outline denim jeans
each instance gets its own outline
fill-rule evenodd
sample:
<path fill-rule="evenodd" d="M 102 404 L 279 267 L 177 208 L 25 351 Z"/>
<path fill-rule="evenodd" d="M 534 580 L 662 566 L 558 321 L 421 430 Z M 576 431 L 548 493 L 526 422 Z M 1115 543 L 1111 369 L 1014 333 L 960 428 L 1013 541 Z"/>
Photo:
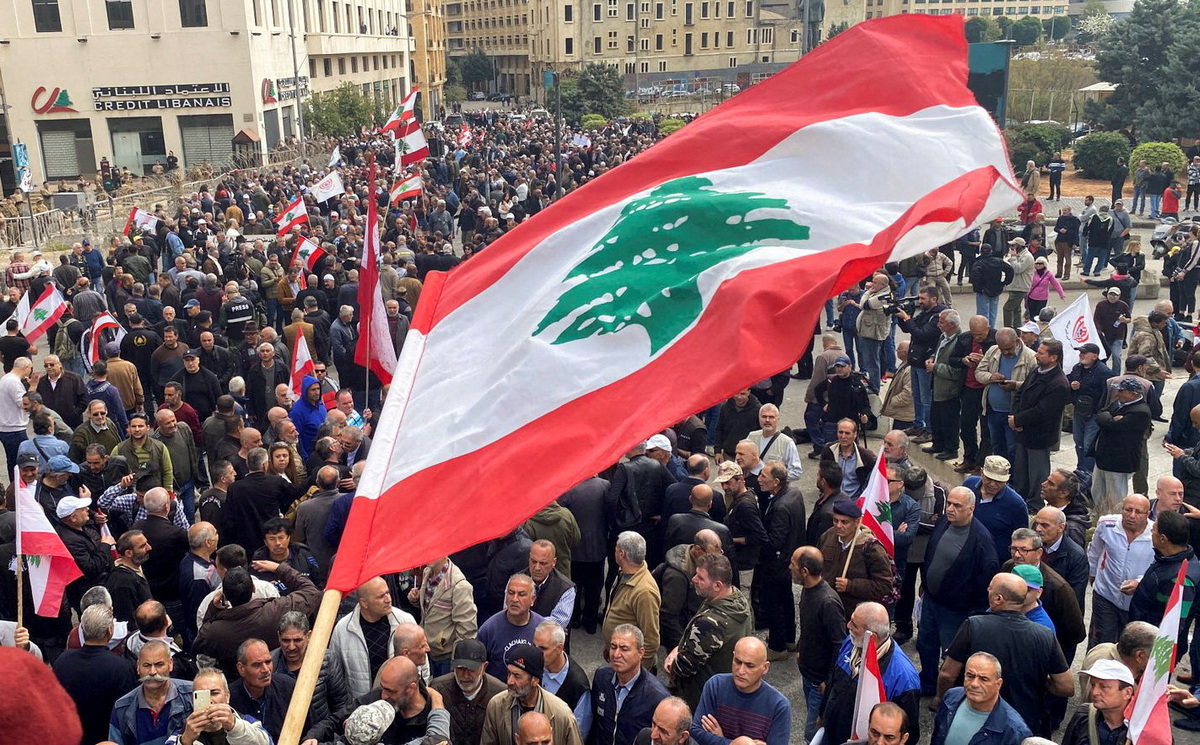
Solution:
<path fill-rule="evenodd" d="M 921 664 L 920 681 L 922 694 L 936 692 L 938 671 L 942 660 L 942 653 L 952 642 L 967 615 L 941 606 L 926 593 L 923 597 L 916 645 Z"/>
<path fill-rule="evenodd" d="M 1092 416 L 1083 417 L 1075 415 L 1072 424 L 1074 444 L 1077 460 L 1077 469 L 1089 471 L 1094 467 L 1095 462 L 1094 457 L 1086 455 L 1098 435 L 1099 427 Z"/>
<path fill-rule="evenodd" d="M 819 709 L 822 696 L 819 689 L 821 683 L 802 676 L 802 687 L 806 704 L 806 716 L 804 730 L 805 741 L 811 741 L 817 732 L 817 723 L 820 713 Z"/>
<path fill-rule="evenodd" d="M 194 480 L 181 485 L 177 484 L 175 486 L 179 501 L 189 522 L 195 522 L 195 484 Z"/>
<path fill-rule="evenodd" d="M 1015 443 L 1014 432 L 1009 426 L 1007 421 L 1010 412 L 999 412 L 988 409 L 987 420 L 992 446 L 992 454 L 1003 456 L 1012 463 Z"/>
<path fill-rule="evenodd" d="M 1140 213 L 1144 212 L 1146 202 L 1147 192 L 1144 186 L 1138 186 L 1134 188 L 1133 202 L 1130 211 L 1132 213 Z"/>
<path fill-rule="evenodd" d="M 1085 275 L 1093 273 L 1099 274 L 1108 266 L 1111 248 L 1107 243 L 1090 249 L 1084 260 L 1084 265 L 1083 272 Z M 1095 269 L 1091 269 L 1094 261 Z"/>
<path fill-rule="evenodd" d="M 1148 197 L 1150 205 L 1150 218 L 1158 218 L 1160 215 L 1160 210 L 1162 195 L 1160 194 L 1156 194 L 1150 193 Z"/>
<path fill-rule="evenodd" d="M 999 297 L 990 297 L 981 293 L 976 293 L 976 314 L 988 318 L 989 326 L 994 327 L 996 322 L 996 318 L 999 308 Z"/>
<path fill-rule="evenodd" d="M 922 366 L 911 366 L 912 380 L 912 391 L 915 415 L 914 426 L 928 429 L 930 408 L 932 401 L 932 378 L 929 372 Z"/>
<path fill-rule="evenodd" d="M 881 380 L 881 364 L 883 340 L 877 340 L 859 336 L 859 365 L 861 370 L 867 374 L 870 386 L 876 391 L 880 390 Z"/>
<path fill-rule="evenodd" d="M 21 443 L 27 440 L 28 438 L 25 430 L 10 432 L 0 432 L 0 442 L 3 446 L 6 458 L 6 463 L 10 471 L 14 468 L 17 461 L 18 450 Z"/>
<path fill-rule="evenodd" d="M 856 357 L 855 354 L 856 349 L 857 331 L 852 327 L 844 327 L 842 332 L 843 338 L 844 353 L 851 361 L 852 366 L 854 366 Z"/>
<path fill-rule="evenodd" d="M 1107 345 L 1110 355 L 1107 364 L 1115 375 L 1122 375 L 1121 356 L 1125 343 L 1122 339 L 1114 341 Z"/>
<path fill-rule="evenodd" d="M 719 422 L 720 412 L 722 404 L 717 404 L 704 412 L 703 417 L 707 433 L 708 442 L 707 443 L 710 448 L 716 445 L 716 433 Z"/>
<path fill-rule="evenodd" d="M 890 326 L 889 335 L 883 341 L 881 353 L 881 371 L 887 373 L 891 374 L 895 372 L 897 368 L 897 364 L 895 334 L 897 326 L 893 316 Z"/>
<path fill-rule="evenodd" d="M 824 413 L 821 404 L 815 402 L 806 404 L 804 416 L 805 424 L 810 437 L 813 450 L 818 452 L 829 442 L 825 436 L 824 424 L 822 418 Z"/>
<path fill-rule="evenodd" d="M 832 299 L 827 299 L 824 306 L 826 322 L 826 326 L 831 327 L 833 326 L 835 317 L 834 314 L 834 304 Z"/>
<path fill-rule="evenodd" d="M 269 299 L 266 306 L 267 316 L 267 323 L 276 329 L 277 333 L 282 334 L 285 324 L 284 314 L 281 303 L 278 299 Z"/>

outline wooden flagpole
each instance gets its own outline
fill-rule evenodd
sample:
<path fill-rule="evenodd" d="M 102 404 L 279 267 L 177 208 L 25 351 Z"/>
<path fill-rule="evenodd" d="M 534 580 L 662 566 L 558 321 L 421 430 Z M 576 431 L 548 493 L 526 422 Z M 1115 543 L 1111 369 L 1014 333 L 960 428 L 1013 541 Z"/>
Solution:
<path fill-rule="evenodd" d="M 16 624 L 18 628 L 23 627 L 23 569 L 24 555 L 16 554 L 16 580 L 17 586 L 16 609 Z"/>
<path fill-rule="evenodd" d="M 324 592 L 306 652 L 277 745 L 299 745 L 303 732 L 303 728 L 331 635 L 337 617 L 337 613 L 343 594 L 337 590 L 328 589 Z"/>

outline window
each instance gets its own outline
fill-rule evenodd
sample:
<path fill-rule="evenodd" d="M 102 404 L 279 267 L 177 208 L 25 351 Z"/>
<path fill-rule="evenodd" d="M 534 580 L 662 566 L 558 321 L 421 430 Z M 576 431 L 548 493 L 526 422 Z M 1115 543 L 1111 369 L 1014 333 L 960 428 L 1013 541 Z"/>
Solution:
<path fill-rule="evenodd" d="M 728 66 L 731 68 L 737 68 L 737 57 L 728 57 Z M 728 32 L 731 34 L 734 32 Z"/>
<path fill-rule="evenodd" d="M 685 10 L 684 21 L 685 25 L 694 25 L 694 3 L 689 2 L 684 5 Z"/>
<path fill-rule="evenodd" d="M 658 62 L 658 72 L 668 72 L 668 64 L 666 60 L 663 60 Z"/>
<path fill-rule="evenodd" d="M 754 4 L 753 0 L 747 0 L 745 7 L 745 17 L 749 18 L 754 16 Z"/>
<path fill-rule="evenodd" d="M 317 78 L 317 59 L 310 57 L 309 60 L 309 78 Z"/>
<path fill-rule="evenodd" d="M 602 51 L 602 41 L 601 37 L 597 36 L 593 38 L 593 53 L 599 55 Z"/>
<path fill-rule="evenodd" d="M 565 37 L 564 42 L 565 43 L 564 50 L 566 55 L 574 55 L 573 42 L 573 37 Z"/>
<path fill-rule="evenodd" d="M 340 33 L 341 31 L 339 7 L 337 2 L 333 2 L 331 6 L 332 10 L 331 16 L 333 21 L 333 33 Z M 254 23 L 258 24 L 257 16 Z M 257 5 L 255 2 L 255 6 L 257 9 Z"/>
<path fill-rule="evenodd" d="M 323 66 L 324 76 L 328 77 L 332 76 L 332 58 L 323 58 Z"/>
<path fill-rule="evenodd" d="M 564 7 L 564 22 L 569 23 L 573 23 L 573 5 L 567 3 Z"/>
<path fill-rule="evenodd" d="M 684 54 L 689 56 L 693 54 L 693 33 L 685 33 L 685 47 Z"/>
<path fill-rule="evenodd" d="M 597 22 L 601 21 L 601 5 L 597 3 L 593 5 L 593 21 Z"/>
<path fill-rule="evenodd" d="M 631 53 L 635 51 L 635 37 L 632 35 L 628 35 L 626 41 L 626 48 L 627 52 Z"/>
<path fill-rule="evenodd" d="M 629 21 L 633 21 L 635 18 L 635 4 L 631 2 L 626 3 L 626 9 L 625 20 Z"/>
<path fill-rule="evenodd" d="M 51 32 L 61 32 L 62 28 L 58 0 L 33 0 L 32 6 L 36 31 L 40 33 Z"/>
<path fill-rule="evenodd" d="M 345 58 L 340 56 L 338 59 L 338 75 L 345 75 L 346 71 Z"/>
<path fill-rule="evenodd" d="M 640 39 L 639 44 L 640 51 L 645 52 L 649 51 L 649 38 Z"/>
<path fill-rule="evenodd" d="M 618 6 L 618 0 L 609 0 L 608 5 L 608 12 L 607 14 L 609 18 L 617 18 L 619 13 Z"/>
<path fill-rule="evenodd" d="M 762 43 L 768 45 L 773 44 L 773 37 L 774 27 L 765 27 L 761 29 L 761 35 Z"/>
<path fill-rule="evenodd" d="M 351 73 L 358 73 L 358 58 L 359 57 L 355 56 L 351 58 Z"/>
<path fill-rule="evenodd" d="M 705 32 L 701 34 L 700 49 L 708 49 L 709 40 L 709 33 Z"/>
<path fill-rule="evenodd" d="M 664 20 L 665 14 L 665 6 L 663 2 L 659 2 L 655 4 L 655 20 Z"/>
<path fill-rule="evenodd" d="M 717 2 L 713 2 L 713 17 L 717 19 L 721 18 L 721 4 L 720 0 L 715 1 Z"/>
<path fill-rule="evenodd" d="M 701 19 L 709 19 L 710 15 L 709 10 L 709 2 L 701 2 L 701 13 L 700 15 Z"/>
<path fill-rule="evenodd" d="M 616 50 L 618 47 L 618 42 L 617 37 L 618 35 L 616 31 L 609 31 L 608 33 L 607 48 L 611 50 Z"/>
<path fill-rule="evenodd" d="M 713 32 L 712 36 L 713 49 L 719 49 L 721 36 L 719 32 Z"/>
<path fill-rule="evenodd" d="M 624 68 L 625 74 L 630 75 L 635 74 L 636 67 L 635 63 L 631 62 L 626 62 Z"/>
<path fill-rule="evenodd" d="M 747 28 L 746 31 L 746 41 L 747 45 L 757 44 L 759 35 L 757 28 Z"/>
<path fill-rule="evenodd" d="M 319 31 L 322 33 L 326 32 L 326 24 L 325 5 L 324 0 L 317 0 L 317 8 Z"/>
<path fill-rule="evenodd" d="M 382 66 L 385 71 L 389 68 L 389 55 L 382 55 Z"/>
<path fill-rule="evenodd" d="M 649 62 L 640 62 L 640 73 L 649 73 Z"/>
<path fill-rule="evenodd" d="M 664 46 L 664 38 L 662 34 L 655 34 L 655 51 L 663 52 Z"/>
<path fill-rule="evenodd" d="M 131 0 L 106 0 L 105 6 L 110 30 L 127 29 L 134 29 L 133 6 Z"/>
<path fill-rule="evenodd" d="M 800 34 L 799 29 L 792 29 L 790 32 L 790 43 L 795 44 L 799 42 Z"/>
<path fill-rule="evenodd" d="M 380 68 L 379 56 L 375 54 L 372 58 L 372 66 L 373 70 L 379 70 Z"/>
<path fill-rule="evenodd" d="M 727 4 L 727 17 L 733 18 L 735 14 L 735 1 L 731 0 Z"/>
<path fill-rule="evenodd" d="M 726 46 L 730 48 L 734 46 L 734 31 L 728 31 L 726 37 Z"/>
<path fill-rule="evenodd" d="M 644 17 L 639 19 L 639 27 L 642 29 L 650 29 L 650 18 Z"/>

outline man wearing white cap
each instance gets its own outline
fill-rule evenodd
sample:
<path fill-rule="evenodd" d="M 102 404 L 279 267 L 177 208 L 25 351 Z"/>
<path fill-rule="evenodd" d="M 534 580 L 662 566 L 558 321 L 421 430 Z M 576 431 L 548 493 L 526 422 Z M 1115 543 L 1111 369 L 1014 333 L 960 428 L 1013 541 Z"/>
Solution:
<path fill-rule="evenodd" d="M 1121 298 L 1121 290 L 1116 287 L 1109 287 L 1105 292 L 1104 299 L 1096 305 L 1093 315 L 1093 321 L 1106 349 L 1110 352 L 1108 363 L 1115 375 L 1121 375 L 1121 356 L 1127 335 L 1128 325 L 1131 321 L 1129 306 Z"/>
<path fill-rule="evenodd" d="M 1022 310 L 1025 298 L 1031 288 L 1034 259 L 1026 248 L 1026 242 L 1022 237 L 1012 238 L 1008 245 L 1009 252 L 1006 260 L 1013 270 L 1013 278 L 1006 288 L 1008 295 L 1003 308 L 1004 326 L 1015 328 L 1021 324 L 1023 317 Z"/>
<path fill-rule="evenodd" d="M 1062 745 L 1107 745 L 1111 743 L 1126 743 L 1128 730 L 1124 714 L 1135 692 L 1135 681 L 1132 672 L 1122 663 L 1111 660 L 1098 660 L 1088 669 L 1082 672 L 1091 678 L 1088 705 L 1081 704 L 1068 724 L 1063 736 Z"/>
<path fill-rule="evenodd" d="M 56 531 L 84 575 L 66 587 L 66 595 L 72 607 L 78 611 L 83 593 L 94 585 L 103 584 L 113 568 L 113 560 L 109 545 L 114 541 L 110 538 L 99 540 L 83 529 L 89 519 L 90 499 L 68 496 L 59 501 L 55 509 L 57 520 L 55 524 Z"/>

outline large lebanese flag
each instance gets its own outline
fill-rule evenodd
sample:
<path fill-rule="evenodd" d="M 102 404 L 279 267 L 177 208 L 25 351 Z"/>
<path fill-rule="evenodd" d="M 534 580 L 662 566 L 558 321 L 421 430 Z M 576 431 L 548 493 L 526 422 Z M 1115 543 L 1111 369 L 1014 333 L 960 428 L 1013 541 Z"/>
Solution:
<path fill-rule="evenodd" d="M 305 237 L 298 240 L 292 259 L 292 265 L 296 264 L 297 260 L 301 261 L 307 272 L 314 271 L 314 268 L 321 257 L 325 255 L 325 251 L 313 241 Z"/>
<path fill-rule="evenodd" d="M 400 134 L 395 143 L 396 157 L 394 162 L 398 164 L 397 168 L 402 168 L 419 162 L 430 157 L 430 150 L 423 133 L 421 123 L 413 119 L 402 126 Z"/>
<path fill-rule="evenodd" d="M 1188 561 L 1182 561 L 1180 566 L 1176 582 L 1173 587 L 1145 670 L 1127 712 L 1129 738 L 1133 745 L 1169 745 L 1173 742 L 1171 722 L 1167 699 L 1168 683 L 1175 667 L 1176 651 L 1183 606 L 1182 593 L 1187 577 Z"/>
<path fill-rule="evenodd" d="M 17 314 L 21 332 L 31 344 L 44 334 L 63 314 L 66 308 L 65 300 L 63 296 L 52 283 L 47 283 L 44 292 L 30 308 L 30 293 L 26 292 L 22 297 L 18 305 Z"/>
<path fill-rule="evenodd" d="M 887 552 L 890 557 L 894 558 L 895 547 L 890 498 L 886 471 L 887 465 L 885 457 L 881 454 L 876 460 L 876 465 L 869 478 L 867 485 L 857 501 L 858 506 L 863 510 L 862 524 L 869 528 Z"/>
<path fill-rule="evenodd" d="M 402 123 L 415 118 L 415 103 L 419 90 L 419 86 L 414 86 L 411 91 L 393 112 L 386 123 L 381 128 L 380 132 L 391 132 L 394 137 L 400 137 Z"/>
<path fill-rule="evenodd" d="M 355 362 L 370 369 L 384 385 L 391 383 L 397 366 L 397 360 L 392 342 L 383 299 L 379 284 L 380 234 L 376 193 L 376 163 L 372 160 L 370 167 L 367 221 L 358 290 L 359 336 L 355 351 Z"/>
<path fill-rule="evenodd" d="M 277 235 L 286 235 L 295 227 L 308 222 L 308 217 L 307 210 L 302 197 L 297 197 L 294 201 L 290 203 L 284 212 L 274 219 L 277 226 Z"/>
<path fill-rule="evenodd" d="M 328 587 L 348 591 L 376 574 L 407 569 L 505 533 L 568 489 L 620 458 L 632 444 L 789 366 L 803 350 L 823 302 L 882 265 L 951 241 L 972 227 L 1017 206 L 1021 200 L 998 129 L 967 88 L 967 50 L 961 18 L 911 15 L 869 21 L 851 28 L 770 79 L 736 96 L 645 152 L 553 204 L 447 275 L 430 272 L 390 390 Z M 517 463 L 539 463 L 535 484 Z M 724 349 L 725 365 L 711 364 L 712 348 Z"/>
<path fill-rule="evenodd" d="M 36 482 L 26 485 L 20 477 L 19 468 L 13 468 L 13 482 L 15 488 L 17 533 L 15 551 L 19 561 L 24 556 L 25 570 L 29 579 L 36 615 L 48 617 L 58 617 L 66 586 L 81 576 L 82 572 L 50 522 L 35 496 Z"/>

